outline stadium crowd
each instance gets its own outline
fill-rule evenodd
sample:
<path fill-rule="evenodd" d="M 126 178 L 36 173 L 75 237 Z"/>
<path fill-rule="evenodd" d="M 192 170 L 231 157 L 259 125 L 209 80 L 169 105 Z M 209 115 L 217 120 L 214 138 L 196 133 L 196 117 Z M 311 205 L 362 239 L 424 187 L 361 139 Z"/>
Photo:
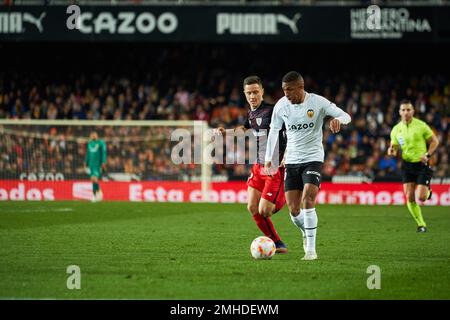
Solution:
<path fill-rule="evenodd" d="M 193 62 L 183 64 L 183 51 L 166 50 L 149 57 L 140 56 L 137 66 L 129 65 L 131 72 L 98 70 L 91 73 L 71 71 L 63 76 L 46 77 L 35 73 L 22 78 L 20 73 L 8 72 L 0 91 L 0 118 L 17 119 L 158 120 L 206 120 L 212 128 L 220 126 L 232 128 L 245 122 L 247 107 L 240 82 L 248 74 L 242 64 L 227 58 L 227 50 L 212 50 L 207 55 L 199 48 L 203 63 L 199 65 Z M 306 91 L 320 94 L 333 101 L 352 116 L 352 123 L 336 135 L 324 130 L 324 142 L 326 154 L 323 174 L 327 178 L 338 175 L 364 176 L 373 179 L 399 179 L 400 160 L 386 156 L 391 128 L 399 121 L 398 109 L 400 100 L 409 98 L 415 106 L 417 117 L 427 122 L 437 135 L 441 143 L 431 162 L 435 170 L 435 177 L 450 177 L 448 157 L 450 94 L 450 79 L 438 73 L 402 75 L 391 73 L 376 74 L 351 72 L 345 73 L 328 73 L 320 72 L 304 72 Z M 170 161 L 171 147 L 170 128 L 109 127 L 98 128 L 100 137 L 106 140 L 108 147 L 108 171 L 113 172 L 124 172 L 135 175 L 142 179 L 180 179 L 198 172 L 198 166 L 178 166 Z M 2 135 L 0 167 L 1 172 L 14 172 L 29 170 L 39 162 L 50 168 L 82 174 L 82 161 L 75 162 L 73 154 L 77 151 L 83 160 L 84 154 L 82 137 L 87 137 L 89 133 L 80 128 L 64 127 L 47 127 L 38 139 L 22 135 Z M 275 103 L 282 95 L 280 81 L 283 70 L 279 72 L 257 72 L 265 81 L 265 101 Z M 250 165 L 215 165 L 212 173 L 232 179 L 242 179 L 248 176 Z M 27 144 L 33 144 L 37 154 L 29 156 L 29 161 L 39 159 L 34 165 L 26 163 L 19 149 L 29 149 Z M 263 65 L 255 61 L 250 70 L 265 70 Z M 152 68 L 147 60 L 153 61 L 157 67 Z M 148 143 L 141 142 L 148 137 L 152 137 Z M 54 159 L 45 163 L 44 159 Z"/>

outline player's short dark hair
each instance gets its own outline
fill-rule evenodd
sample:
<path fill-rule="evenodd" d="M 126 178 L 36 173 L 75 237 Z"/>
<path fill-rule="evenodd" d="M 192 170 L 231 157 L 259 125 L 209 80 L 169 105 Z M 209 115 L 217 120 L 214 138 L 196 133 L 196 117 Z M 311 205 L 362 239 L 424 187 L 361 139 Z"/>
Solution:
<path fill-rule="evenodd" d="M 262 81 L 258 76 L 252 75 L 253 76 L 249 76 L 244 79 L 243 84 L 244 88 L 247 85 L 256 84 L 261 85 L 259 86 L 263 87 Z"/>
<path fill-rule="evenodd" d="M 295 71 L 291 71 L 284 75 L 283 79 L 282 77 L 282 82 L 289 83 L 287 82 L 303 81 L 303 77 L 297 72 Z"/>
<path fill-rule="evenodd" d="M 410 105 L 414 106 L 411 100 L 405 99 L 404 99 L 400 101 L 400 105 L 407 104 L 412 104 Z"/>

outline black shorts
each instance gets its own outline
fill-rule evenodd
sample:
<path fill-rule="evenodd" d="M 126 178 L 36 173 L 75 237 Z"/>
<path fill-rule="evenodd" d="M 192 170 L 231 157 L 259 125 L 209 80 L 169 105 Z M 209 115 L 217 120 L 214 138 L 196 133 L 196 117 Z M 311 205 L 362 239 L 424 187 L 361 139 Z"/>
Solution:
<path fill-rule="evenodd" d="M 286 169 L 285 174 L 284 191 L 297 190 L 303 190 L 305 184 L 308 183 L 316 185 L 318 187 L 320 187 L 321 178 L 321 174 L 323 163 L 321 162 L 310 162 L 302 164 L 285 164 Z"/>
<path fill-rule="evenodd" d="M 429 166 L 424 164 L 421 162 L 414 163 L 408 162 L 403 161 L 402 166 L 402 183 L 409 183 L 413 182 L 420 185 L 424 185 L 429 186 L 433 175 L 433 170 Z"/>

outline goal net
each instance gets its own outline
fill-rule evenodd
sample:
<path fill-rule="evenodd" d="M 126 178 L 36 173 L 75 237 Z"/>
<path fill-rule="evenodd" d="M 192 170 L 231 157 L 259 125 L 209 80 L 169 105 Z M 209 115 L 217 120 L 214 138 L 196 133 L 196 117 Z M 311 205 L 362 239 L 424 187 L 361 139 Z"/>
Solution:
<path fill-rule="evenodd" d="M 165 185 L 187 183 L 193 188 L 199 188 L 203 201 L 210 189 L 211 173 L 211 166 L 198 155 L 198 150 L 205 150 L 207 123 L 203 121 L 93 121 L 71 120 L 0 120 L 0 200 L 33 200 L 88 199 L 92 194 L 88 172 L 85 167 L 86 149 L 90 133 L 95 131 L 100 139 L 104 141 L 107 147 L 106 168 L 102 172 L 100 184 L 107 198 L 113 200 L 127 200 L 158 201 L 171 196 L 163 193 Z M 174 151 L 180 142 L 180 131 L 190 150 Z M 174 194 L 175 200 L 184 201 Z M 179 161 L 182 156 L 184 161 Z"/>

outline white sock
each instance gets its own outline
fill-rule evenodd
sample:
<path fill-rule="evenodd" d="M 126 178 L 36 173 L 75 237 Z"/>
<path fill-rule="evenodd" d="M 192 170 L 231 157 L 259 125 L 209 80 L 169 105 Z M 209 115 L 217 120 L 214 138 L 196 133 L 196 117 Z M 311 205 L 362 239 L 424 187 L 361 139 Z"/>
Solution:
<path fill-rule="evenodd" d="M 306 238 L 306 250 L 311 252 L 315 252 L 315 244 L 316 240 L 317 224 L 318 220 L 315 208 L 310 208 L 312 209 L 303 209 L 304 215 L 304 223 Z"/>
<path fill-rule="evenodd" d="M 304 220 L 304 215 L 303 210 L 300 210 L 300 212 L 297 216 L 293 216 L 291 212 L 290 215 L 290 216 L 293 223 L 299 228 L 302 233 L 302 234 L 305 239 Z"/>

